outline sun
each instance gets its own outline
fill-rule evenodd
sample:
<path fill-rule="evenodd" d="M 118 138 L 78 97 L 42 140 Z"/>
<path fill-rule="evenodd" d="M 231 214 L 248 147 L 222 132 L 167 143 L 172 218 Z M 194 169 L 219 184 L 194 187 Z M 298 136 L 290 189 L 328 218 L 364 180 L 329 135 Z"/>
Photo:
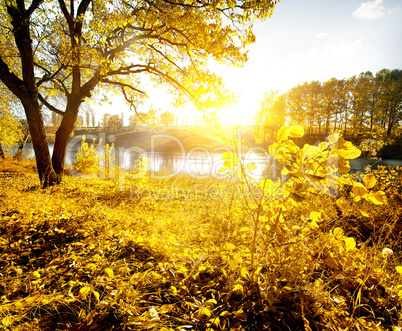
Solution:
<path fill-rule="evenodd" d="M 247 126 L 253 124 L 253 118 L 257 107 L 252 100 L 247 100 L 247 98 L 239 98 L 239 102 L 229 107 L 225 107 L 216 112 L 219 116 L 221 125 L 240 125 Z"/>

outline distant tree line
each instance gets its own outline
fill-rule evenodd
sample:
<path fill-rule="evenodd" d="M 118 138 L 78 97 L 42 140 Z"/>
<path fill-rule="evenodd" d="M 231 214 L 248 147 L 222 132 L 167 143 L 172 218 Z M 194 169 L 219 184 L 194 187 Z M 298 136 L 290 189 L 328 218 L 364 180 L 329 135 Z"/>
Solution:
<path fill-rule="evenodd" d="M 323 83 L 314 81 L 294 87 L 280 96 L 277 91 L 267 91 L 261 103 L 254 120 L 256 124 L 255 132 L 260 140 L 265 140 L 268 133 L 272 128 L 276 128 L 286 123 L 292 125 L 303 125 L 308 133 L 327 133 L 331 130 L 341 129 L 345 132 L 350 131 L 357 133 L 368 129 L 372 132 L 379 129 L 390 135 L 402 119 L 402 70 L 398 69 L 391 70 L 383 69 L 374 74 L 368 71 L 346 79 L 339 79 L 333 78 Z"/>

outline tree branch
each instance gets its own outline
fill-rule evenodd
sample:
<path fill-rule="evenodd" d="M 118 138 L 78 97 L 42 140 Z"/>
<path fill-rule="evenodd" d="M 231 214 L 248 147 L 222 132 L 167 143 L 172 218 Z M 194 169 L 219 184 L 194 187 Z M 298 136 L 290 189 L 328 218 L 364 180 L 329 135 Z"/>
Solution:
<path fill-rule="evenodd" d="M 193 100 L 193 102 L 197 104 L 197 105 L 201 105 L 201 103 L 196 96 L 195 96 L 185 87 L 175 79 L 167 74 L 164 73 L 155 68 L 151 68 L 150 73 L 157 75 L 164 78 L 165 80 L 173 86 L 179 89 L 184 93 L 188 95 L 189 98 Z"/>
<path fill-rule="evenodd" d="M 164 58 L 170 63 L 174 66 L 181 72 L 184 74 L 184 72 L 175 62 L 171 60 L 162 52 L 154 47 L 155 46 L 151 45 L 149 47 L 159 54 Z"/>
<path fill-rule="evenodd" d="M 52 74 L 49 73 L 51 72 L 47 69 L 36 63 L 34 63 L 35 65 L 36 66 L 41 69 L 45 72 L 45 74 L 37 83 L 38 88 L 42 83 L 49 81 L 53 81 L 55 76 L 64 69 L 65 69 L 65 66 L 63 65 Z"/>
<path fill-rule="evenodd" d="M 67 22 L 69 27 L 70 33 L 71 35 L 74 31 L 74 21 L 72 16 L 70 15 L 64 2 L 64 0 L 58 0 L 61 10 Z"/>
<path fill-rule="evenodd" d="M 32 14 L 38 7 L 43 1 L 44 0 L 33 0 L 31 5 L 25 13 L 24 12 L 23 18 L 24 20 L 30 17 Z"/>
<path fill-rule="evenodd" d="M 21 79 L 12 72 L 10 72 L 9 68 L 7 65 L 0 56 L 0 77 L 2 81 L 11 91 L 13 93 L 19 98 L 21 99 L 23 94 L 23 91 L 25 84 Z"/>
<path fill-rule="evenodd" d="M 64 116 L 65 112 L 62 111 L 53 106 L 49 103 L 46 100 L 40 93 L 38 93 L 38 97 L 41 102 L 50 110 L 62 116 Z"/>
<path fill-rule="evenodd" d="M 118 53 L 123 51 L 128 47 L 134 43 L 139 40 L 146 39 L 154 38 L 157 39 L 158 37 L 151 34 L 147 34 L 143 35 L 137 36 L 131 38 L 127 40 L 121 45 L 120 45 L 113 49 L 105 52 L 104 55 L 106 58 L 109 57 L 113 57 Z"/>
<path fill-rule="evenodd" d="M 128 88 L 132 90 L 141 94 L 145 95 L 147 94 L 143 91 L 136 88 L 129 84 L 124 83 L 116 81 L 111 81 L 107 79 L 102 79 L 101 82 L 104 83 L 105 83 L 118 86 L 121 87 L 122 91 L 124 91 L 124 88 Z"/>

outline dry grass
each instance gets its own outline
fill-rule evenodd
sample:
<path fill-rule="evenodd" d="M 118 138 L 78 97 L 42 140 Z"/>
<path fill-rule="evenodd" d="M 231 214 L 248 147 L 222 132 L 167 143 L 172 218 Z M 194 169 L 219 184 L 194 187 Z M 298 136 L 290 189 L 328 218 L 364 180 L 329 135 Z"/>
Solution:
<path fill-rule="evenodd" d="M 311 210 L 311 202 L 302 204 L 283 220 L 289 230 L 275 236 L 265 228 L 259 230 L 256 262 L 251 267 L 251 250 L 253 221 L 244 196 L 234 194 L 234 186 L 229 182 L 209 180 L 198 181 L 184 176 L 162 181 L 149 179 L 126 188 L 113 181 L 87 180 L 68 175 L 60 186 L 36 190 L 38 182 L 31 162 L 15 164 L 8 160 L 0 164 L 0 172 L 13 175 L 0 176 L 0 272 L 2 276 L 0 286 L 0 324 L 4 330 L 272 330 L 395 330 L 401 327 L 402 277 L 394 268 L 402 265 L 401 256 L 396 253 L 399 245 L 398 227 L 401 223 L 398 195 L 399 185 L 392 185 L 387 178 L 382 182 L 389 198 L 386 206 L 370 207 L 370 219 L 359 218 L 354 212 L 339 214 L 332 199 L 318 196 L 313 203 L 323 216 L 319 228 L 309 229 L 304 220 Z M 360 235 L 364 224 L 371 233 L 370 240 Z M 381 253 L 385 245 L 396 252 L 386 257 Z M 351 245 L 350 237 L 356 238 L 357 246 Z"/>

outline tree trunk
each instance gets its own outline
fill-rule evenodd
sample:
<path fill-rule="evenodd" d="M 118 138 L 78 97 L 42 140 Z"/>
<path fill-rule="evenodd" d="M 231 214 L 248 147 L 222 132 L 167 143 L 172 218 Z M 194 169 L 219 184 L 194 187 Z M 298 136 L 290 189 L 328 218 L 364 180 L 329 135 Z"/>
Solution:
<path fill-rule="evenodd" d="M 0 143 L 0 158 L 5 159 L 5 155 L 3 150 L 1 142 Z"/>
<path fill-rule="evenodd" d="M 43 121 L 42 115 L 40 111 L 40 106 L 36 101 L 32 101 L 29 103 L 24 102 L 23 104 L 29 126 L 29 130 L 35 155 L 38 172 L 42 187 L 45 187 L 60 183 L 53 169 L 50 157 Z"/>
<path fill-rule="evenodd" d="M 67 148 L 68 142 L 74 127 L 75 122 L 77 118 L 78 110 L 80 104 L 79 102 L 71 105 L 67 105 L 66 112 L 58 129 L 56 133 L 54 148 L 52 158 L 52 162 L 53 168 L 56 173 L 59 183 L 62 180 L 64 171 L 65 159 Z"/>
<path fill-rule="evenodd" d="M 21 141 L 18 149 L 13 159 L 16 160 L 20 160 L 22 155 L 22 152 L 28 138 L 29 134 L 29 130 L 28 128 L 24 136 L 24 137 Z"/>

